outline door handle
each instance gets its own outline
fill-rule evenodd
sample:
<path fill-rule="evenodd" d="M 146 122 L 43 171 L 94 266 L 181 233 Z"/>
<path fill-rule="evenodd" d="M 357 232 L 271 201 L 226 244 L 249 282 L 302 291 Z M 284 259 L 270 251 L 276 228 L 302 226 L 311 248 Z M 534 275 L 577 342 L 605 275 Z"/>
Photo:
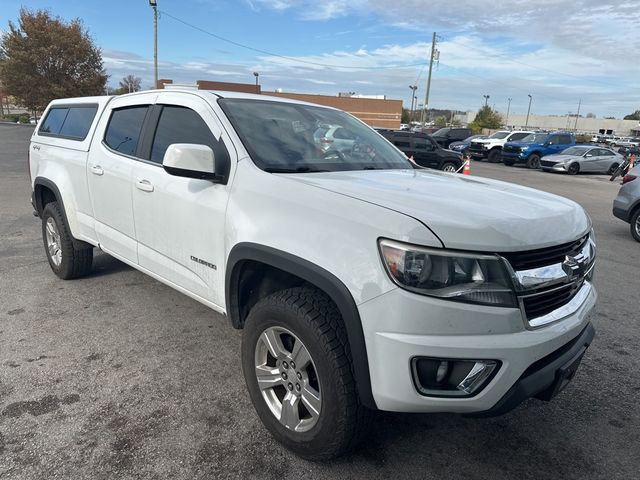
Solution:
<path fill-rule="evenodd" d="M 104 171 L 102 167 L 98 165 L 94 165 L 90 167 L 91 172 L 96 175 L 101 176 L 104 174 Z"/>
<path fill-rule="evenodd" d="M 136 182 L 136 186 L 139 190 L 147 192 L 152 192 L 154 191 L 154 187 L 151 183 L 151 182 L 145 179 L 138 179 Z"/>

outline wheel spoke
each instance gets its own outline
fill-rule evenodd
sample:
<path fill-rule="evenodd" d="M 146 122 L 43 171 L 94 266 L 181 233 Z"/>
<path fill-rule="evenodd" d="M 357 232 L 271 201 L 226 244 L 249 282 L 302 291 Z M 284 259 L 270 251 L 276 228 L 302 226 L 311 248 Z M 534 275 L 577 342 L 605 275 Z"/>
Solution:
<path fill-rule="evenodd" d="M 46 231 L 53 237 L 51 238 L 55 238 L 55 234 L 56 234 L 55 230 L 54 230 L 52 222 L 49 222 L 49 220 L 46 224 Z"/>
<path fill-rule="evenodd" d="M 291 354 L 291 359 L 295 362 L 297 369 L 303 369 L 311 362 L 311 358 L 308 351 L 301 341 L 296 340 L 293 347 Z"/>
<path fill-rule="evenodd" d="M 289 353 L 285 348 L 282 343 L 280 336 L 273 328 L 269 328 L 261 335 L 261 339 L 273 357 L 280 359 L 288 355 Z"/>
<path fill-rule="evenodd" d="M 300 419 L 298 409 L 298 405 L 299 399 L 289 391 L 285 396 L 282 403 L 282 408 L 281 412 L 280 421 L 283 424 L 288 428 L 292 430 L 296 430 L 296 428 L 300 422 Z"/>
<path fill-rule="evenodd" d="M 301 398 L 303 403 L 309 412 L 313 417 L 319 416 L 321 407 L 321 403 L 320 394 L 314 389 L 308 385 L 305 385 L 302 391 Z"/>
<path fill-rule="evenodd" d="M 277 368 L 271 368 L 265 365 L 260 365 L 255 368 L 258 385 L 261 390 L 272 388 L 278 385 L 283 385 L 283 380 L 281 374 Z"/>

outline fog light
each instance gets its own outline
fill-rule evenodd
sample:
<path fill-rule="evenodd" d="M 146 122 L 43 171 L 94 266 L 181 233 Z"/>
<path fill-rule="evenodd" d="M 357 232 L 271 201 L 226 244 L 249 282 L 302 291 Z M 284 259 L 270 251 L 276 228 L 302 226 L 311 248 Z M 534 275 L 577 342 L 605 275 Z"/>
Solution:
<path fill-rule="evenodd" d="M 495 360 L 467 360 L 443 359 L 423 357 L 412 358 L 412 371 L 414 382 L 419 393 L 428 396 L 440 396 L 463 397 L 473 396 L 481 391 L 489 382 L 500 366 L 500 362 Z"/>

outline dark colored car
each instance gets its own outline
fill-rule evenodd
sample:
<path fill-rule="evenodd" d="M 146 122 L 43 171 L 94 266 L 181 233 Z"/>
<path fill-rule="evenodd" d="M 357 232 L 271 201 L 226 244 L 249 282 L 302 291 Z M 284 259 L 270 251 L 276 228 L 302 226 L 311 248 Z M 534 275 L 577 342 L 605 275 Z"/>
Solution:
<path fill-rule="evenodd" d="M 461 168 L 463 162 L 461 154 L 442 148 L 431 136 L 421 133 L 399 131 L 391 132 L 379 132 L 405 154 L 409 158 L 413 157 L 414 162 L 421 166 L 450 172 L 454 172 Z"/>
<path fill-rule="evenodd" d="M 635 147 L 631 146 L 633 147 L 621 147 L 618 149 L 618 153 L 622 154 L 623 156 L 627 156 L 633 154 L 635 154 L 637 157 L 640 156 L 640 147 Z"/>
<path fill-rule="evenodd" d="M 474 135 L 469 137 L 468 137 L 463 140 L 450 143 L 448 148 L 453 151 L 462 153 L 464 155 L 472 140 L 477 139 L 482 139 L 487 138 L 487 135 Z"/>
<path fill-rule="evenodd" d="M 471 136 L 473 132 L 470 128 L 441 128 L 432 134 L 432 138 L 440 145 L 444 148 L 449 148 L 451 143 L 463 140 Z"/>

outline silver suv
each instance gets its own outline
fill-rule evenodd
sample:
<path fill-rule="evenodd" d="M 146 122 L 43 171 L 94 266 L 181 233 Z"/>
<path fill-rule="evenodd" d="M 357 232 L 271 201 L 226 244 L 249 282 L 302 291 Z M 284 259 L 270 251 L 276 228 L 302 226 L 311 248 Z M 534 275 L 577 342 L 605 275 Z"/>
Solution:
<path fill-rule="evenodd" d="M 640 242 L 640 180 L 637 179 L 640 177 L 640 166 L 636 166 L 628 174 L 623 177 L 623 183 L 618 195 L 614 200 L 613 207 L 613 215 L 629 223 L 630 223 L 631 234 L 636 241 Z"/>

